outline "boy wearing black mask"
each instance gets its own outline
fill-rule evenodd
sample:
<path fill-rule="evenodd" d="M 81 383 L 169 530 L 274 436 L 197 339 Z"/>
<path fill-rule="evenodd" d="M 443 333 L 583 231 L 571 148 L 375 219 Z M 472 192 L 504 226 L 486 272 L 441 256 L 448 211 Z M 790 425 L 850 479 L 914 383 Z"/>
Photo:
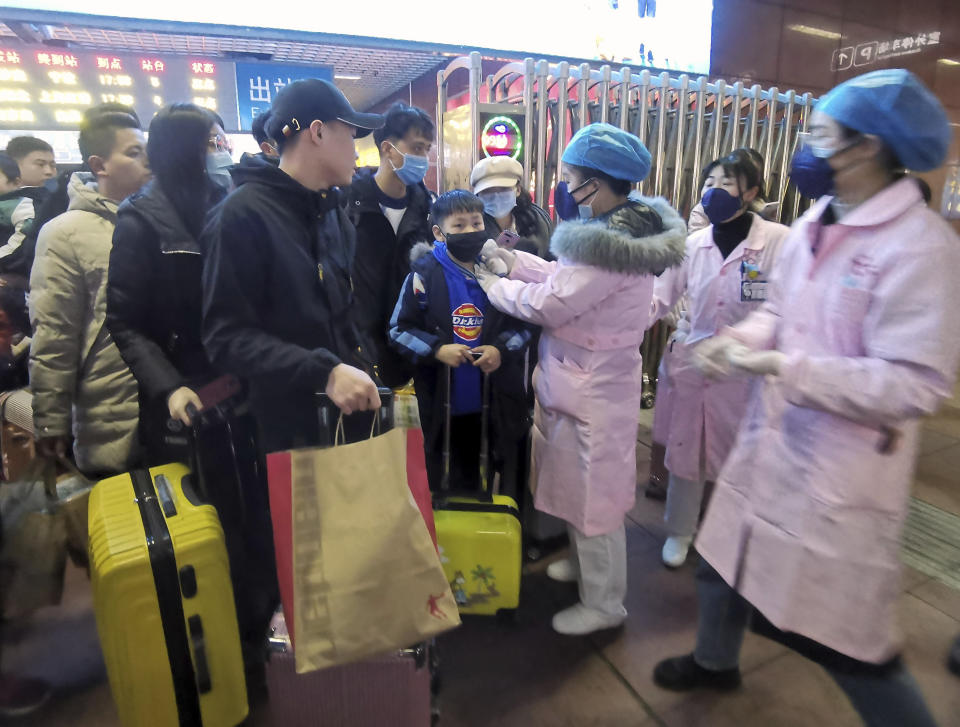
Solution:
<path fill-rule="evenodd" d="M 468 191 L 456 190 L 440 195 L 430 211 L 436 245 L 419 244 L 411 251 L 411 273 L 407 276 L 390 323 L 389 340 L 400 355 L 416 366 L 414 375 L 431 489 L 439 489 L 443 474 L 442 454 L 446 368 L 451 367 L 451 486 L 457 489 L 478 488 L 484 374 L 490 375 L 493 458 L 495 466 L 506 443 L 519 437 L 529 425 L 524 388 L 524 353 L 531 339 L 531 327 L 496 311 L 488 301 L 473 272 L 480 253 L 489 236 L 484 228 L 483 201 Z"/>

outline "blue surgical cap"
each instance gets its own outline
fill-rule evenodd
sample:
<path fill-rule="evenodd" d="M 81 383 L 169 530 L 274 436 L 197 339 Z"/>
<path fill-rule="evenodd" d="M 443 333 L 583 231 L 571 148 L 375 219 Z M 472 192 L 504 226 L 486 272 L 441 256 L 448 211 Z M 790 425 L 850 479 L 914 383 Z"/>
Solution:
<path fill-rule="evenodd" d="M 649 173 L 651 165 L 651 155 L 642 142 L 632 134 L 607 123 L 596 123 L 581 128 L 572 138 L 562 156 L 562 162 L 601 171 L 615 179 L 633 182 L 638 182 L 646 178 Z"/>
<path fill-rule="evenodd" d="M 904 167 L 916 171 L 927 171 L 938 167 L 946 157 L 951 138 L 951 130 L 947 115 L 937 98 L 915 75 L 905 69 L 890 69 L 871 72 L 851 79 L 837 86 L 820 99 L 815 108 L 842 124 L 856 131 L 877 136 L 891 149 Z"/>

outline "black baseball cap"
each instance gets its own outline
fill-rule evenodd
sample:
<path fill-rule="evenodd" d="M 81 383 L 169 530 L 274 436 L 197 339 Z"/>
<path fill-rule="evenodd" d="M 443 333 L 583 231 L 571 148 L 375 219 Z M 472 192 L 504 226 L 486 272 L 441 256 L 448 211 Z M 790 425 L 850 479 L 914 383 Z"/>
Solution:
<path fill-rule="evenodd" d="M 267 122 L 267 130 L 270 137 L 277 140 L 281 136 L 289 137 L 308 127 L 315 120 L 326 122 L 337 120 L 357 128 L 357 139 L 366 136 L 374 130 L 383 126 L 385 122 L 384 117 L 379 114 L 357 112 L 342 92 L 331 82 L 320 79 L 306 79 L 292 82 L 284 87 L 276 97 L 270 111 L 270 118 Z"/>

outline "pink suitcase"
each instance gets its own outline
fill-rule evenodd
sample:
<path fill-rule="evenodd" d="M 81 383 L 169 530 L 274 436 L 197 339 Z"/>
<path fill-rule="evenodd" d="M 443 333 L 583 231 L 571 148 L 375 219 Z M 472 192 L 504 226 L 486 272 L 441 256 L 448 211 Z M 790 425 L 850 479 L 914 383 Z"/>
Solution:
<path fill-rule="evenodd" d="M 270 641 L 271 651 L 266 673 L 269 698 L 269 727 L 429 727 L 431 723 L 431 678 L 433 653 L 428 645 L 424 645 L 356 663 L 298 675 L 295 670 L 295 661 L 282 615 L 278 614 L 274 619 Z"/>

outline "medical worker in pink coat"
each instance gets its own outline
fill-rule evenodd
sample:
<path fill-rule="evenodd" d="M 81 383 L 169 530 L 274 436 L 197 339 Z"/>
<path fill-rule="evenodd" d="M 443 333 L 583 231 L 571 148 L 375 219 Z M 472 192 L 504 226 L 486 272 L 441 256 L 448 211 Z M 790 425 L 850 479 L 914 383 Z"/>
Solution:
<path fill-rule="evenodd" d="M 818 662 L 828 670 L 870 727 L 929 727 L 935 723 L 916 684 L 900 660 L 901 642 L 895 617 L 901 588 L 900 537 L 908 506 L 922 418 L 952 394 L 960 350 L 960 239 L 943 219 L 926 207 L 914 180 L 900 176 L 903 168 L 928 171 L 943 163 L 952 137 L 946 114 L 934 95 L 908 70 L 874 71 L 841 84 L 818 101 L 808 135 L 794 157 L 791 176 L 801 193 L 820 198 L 793 226 L 781 249 L 764 308 L 703 345 L 699 351 L 705 369 L 718 375 L 743 371 L 763 378 L 753 394 L 735 446 L 722 471 L 695 546 L 703 558 L 698 575 L 699 622 L 695 652 L 661 662 L 653 673 L 657 683 L 669 689 L 734 688 L 740 684 L 739 653 L 748 624 Z"/>
<path fill-rule="evenodd" d="M 634 183 L 648 176 L 651 155 L 637 137 L 609 124 L 592 124 L 575 133 L 562 157 L 562 182 L 555 195 L 562 218 L 579 215 L 580 220 L 558 224 L 550 243 L 556 262 L 490 245 L 483 252 L 487 265 L 507 278 L 479 270 L 478 275 L 491 304 L 504 313 L 543 327 L 533 384 L 536 395 L 533 440 L 535 507 L 568 522 L 572 557 L 551 564 L 547 572 L 553 579 L 579 582 L 580 603 L 553 616 L 553 628 L 561 634 L 576 635 L 619 626 L 626 617 L 627 568 L 624 517 L 634 504 L 636 487 L 636 445 L 640 411 L 642 375 L 640 345 L 650 321 L 654 276 L 681 262 L 686 233 L 684 222 L 664 199 L 627 199 Z"/>
<path fill-rule="evenodd" d="M 654 320 L 666 316 L 682 296 L 687 296 L 687 329 L 681 341 L 672 343 L 670 420 L 667 427 L 665 465 L 670 474 L 665 516 L 669 536 L 662 549 L 662 561 L 670 568 L 684 564 L 699 521 L 705 482 L 715 480 L 734 443 L 753 380 L 747 373 L 720 381 L 706 379 L 691 359 L 697 345 L 760 308 L 767 296 L 768 276 L 787 227 L 764 219 L 749 209 L 763 190 L 761 171 L 745 152 L 737 151 L 708 165 L 703 172 L 702 205 L 711 225 L 687 237 L 684 264 L 663 273 L 655 282 L 653 304 Z"/>
<path fill-rule="evenodd" d="M 665 500 L 668 480 L 664 459 L 674 400 L 671 370 L 690 329 L 687 313 L 688 301 L 682 297 L 669 313 L 661 318 L 661 322 L 676 329 L 670 337 L 666 348 L 662 353 L 657 373 L 656 390 L 656 402 L 651 433 L 651 449 L 650 480 L 645 492 L 647 497 Z M 764 159 L 756 150 L 743 147 L 732 152 L 756 166 L 760 173 L 760 192 L 749 205 L 749 210 L 767 221 L 776 221 L 780 203 L 768 203 L 762 194 Z M 697 232 L 712 224 L 704 211 L 701 200 L 692 209 L 687 222 L 688 235 Z M 705 182 L 701 179 L 701 196 L 706 192 Z"/>

